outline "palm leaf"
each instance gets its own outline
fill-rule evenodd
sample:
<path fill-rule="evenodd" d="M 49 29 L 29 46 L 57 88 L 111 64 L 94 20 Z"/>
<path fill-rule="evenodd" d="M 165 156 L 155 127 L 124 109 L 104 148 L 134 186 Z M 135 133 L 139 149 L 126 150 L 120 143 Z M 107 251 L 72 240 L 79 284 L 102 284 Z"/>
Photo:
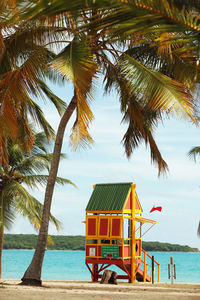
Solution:
<path fill-rule="evenodd" d="M 17 197 L 16 200 L 16 207 L 17 211 L 25 217 L 27 217 L 32 225 L 38 230 L 39 230 L 41 221 L 43 205 L 35 198 L 34 197 L 27 193 L 27 195 L 29 195 L 29 198 L 25 197 Z M 58 231 L 61 223 L 54 217 L 50 213 L 50 220 L 55 226 Z"/>
<path fill-rule="evenodd" d="M 8 164 L 12 169 L 16 168 L 16 166 L 20 165 L 24 158 L 24 154 L 22 150 L 18 144 L 13 143 L 12 139 L 10 138 L 9 137 L 7 145 L 8 155 Z M 4 165 L 3 168 L 6 169 L 7 167 L 7 165 Z"/>
<path fill-rule="evenodd" d="M 184 8 L 184 6 L 177 8 L 171 1 L 163 0 L 165 1 L 155 0 L 154 1 L 148 0 L 133 0 L 128 2 L 120 1 L 112 2 L 113 9 L 108 10 L 104 6 L 104 13 L 101 19 L 99 18 L 95 21 L 90 24 L 94 29 L 94 27 L 99 30 L 106 27 L 108 34 L 110 31 L 111 37 L 120 36 L 124 38 L 139 31 L 144 33 L 153 32 L 182 32 L 190 30 L 196 32 L 200 32 L 200 26 L 198 21 L 198 17 L 193 9 L 189 10 Z M 104 5 L 102 2 L 102 9 Z M 114 5 L 118 3 L 119 5 Z"/>
<path fill-rule="evenodd" d="M 125 133 L 122 141 L 124 146 L 127 157 L 129 158 L 133 152 L 135 148 L 139 146 L 142 141 L 145 141 L 146 145 L 150 145 L 151 157 L 153 163 L 157 164 L 158 168 L 158 176 L 162 172 L 166 172 L 168 169 L 167 165 L 162 156 L 159 150 L 153 137 L 153 132 L 157 125 L 159 120 L 161 120 L 161 112 L 153 110 L 141 100 L 141 95 L 133 93 L 132 83 L 126 76 L 121 73 L 119 65 L 114 65 L 106 59 L 109 65 L 106 69 L 107 71 L 104 79 L 105 85 L 105 91 L 109 93 L 113 87 L 118 93 L 120 97 L 121 109 L 123 116 L 123 122 L 128 123 L 128 127 Z"/>
<path fill-rule="evenodd" d="M 48 139 L 53 139 L 55 138 L 55 134 L 53 129 L 49 123 L 47 121 L 44 116 L 43 112 L 38 104 L 34 102 L 31 98 L 27 97 L 28 102 L 27 103 L 27 109 L 31 116 L 33 121 L 41 127 L 44 131 L 47 138 Z"/>
<path fill-rule="evenodd" d="M 132 93 L 141 95 L 141 97 L 145 103 L 149 105 L 153 110 L 158 110 L 174 112 L 178 115 L 184 117 L 184 118 L 188 116 L 196 123 L 196 120 L 194 110 L 194 105 L 192 96 L 189 91 L 184 85 L 166 76 L 159 72 L 154 71 L 147 68 L 139 62 L 133 58 L 125 54 L 120 58 L 119 63 L 126 78 L 132 81 Z"/>
<path fill-rule="evenodd" d="M 24 152 L 21 147 L 10 138 L 7 139 L 8 163 L 0 167 L 0 179 L 1 183 L 0 196 L 0 225 L 9 229 L 13 222 L 17 213 L 21 214 L 29 219 L 30 223 L 34 225 L 38 230 L 40 226 L 43 206 L 36 198 L 32 196 L 24 186 L 25 185 L 30 188 L 34 188 L 40 185 L 46 184 L 48 180 L 48 175 L 44 175 L 36 174 L 40 171 L 48 169 L 52 159 L 52 154 L 47 153 L 47 140 L 43 132 L 35 135 L 33 152 Z M 57 176 L 57 183 L 63 185 L 67 183 L 75 186 L 71 181 Z M 59 230 L 60 223 L 51 213 L 50 220 Z M 35 130 L 30 126 L 33 131 Z"/>
<path fill-rule="evenodd" d="M 197 231 L 197 235 L 200 237 L 200 221 L 198 227 Z"/>
<path fill-rule="evenodd" d="M 88 47 L 88 42 L 86 37 L 82 36 L 81 38 L 76 37 L 62 52 L 58 54 L 57 58 L 51 62 L 51 66 L 55 69 L 61 74 L 68 80 L 72 81 L 74 85 L 75 95 L 77 102 L 77 118 L 73 128 L 73 132 L 71 138 L 72 143 L 76 148 L 80 140 L 84 144 L 93 141 L 88 132 L 88 127 L 93 118 L 93 114 L 91 110 L 89 105 L 88 98 L 92 98 L 90 93 L 92 85 L 92 80 L 97 70 L 97 66 L 92 55 L 91 56 L 90 50 Z"/>
<path fill-rule="evenodd" d="M 23 183 L 27 185 L 30 188 L 35 188 L 36 186 L 43 185 L 45 186 L 47 183 L 48 179 L 48 175 L 30 175 L 28 176 L 24 176 L 22 179 Z M 66 184 L 70 184 L 76 187 L 76 185 L 69 180 L 61 177 L 57 177 L 56 179 L 56 183 L 59 184 L 63 185 Z"/>
<path fill-rule="evenodd" d="M 33 22 L 33 24 L 26 26 L 22 24 L 12 28 L 11 32 L 4 33 L 4 38 L 5 50 L 0 61 L 0 72 L 1 76 L 0 87 L 0 98 L 1 105 L 0 110 L 1 116 L 0 155 L 2 160 L 6 161 L 6 144 L 3 144 L 3 138 L 7 138 L 9 135 L 14 141 L 17 136 L 24 148 L 29 152 L 33 142 L 33 136 L 27 122 L 28 114 L 30 114 L 34 122 L 35 122 L 45 131 L 46 135 L 49 139 L 54 137 L 53 129 L 45 119 L 41 110 L 37 104 L 31 99 L 30 95 L 44 99 L 50 99 L 61 114 L 65 107 L 64 102 L 52 92 L 42 80 L 45 77 L 54 81 L 57 76 L 53 76 L 51 71 L 47 71 L 45 67 L 47 62 L 55 56 L 50 50 L 45 49 L 45 47 L 36 43 L 44 43 L 51 30 L 46 26 L 37 26 Z M 54 39 L 56 35 L 52 34 L 52 39 Z M 33 29 L 34 33 L 31 37 L 32 32 L 31 29 Z M 38 32 L 38 39 L 35 38 Z M 25 135 L 27 139 L 23 139 Z"/>
<path fill-rule="evenodd" d="M 4 227 L 9 230 L 11 227 L 15 219 L 15 214 L 14 207 L 12 201 L 12 197 L 8 197 L 10 196 L 5 192 L 7 191 L 2 190 L 0 194 L 0 227 Z"/>
<path fill-rule="evenodd" d="M 27 158 L 25 158 L 17 165 L 15 165 L 15 171 L 19 172 L 24 175 L 31 174 L 35 174 L 33 173 L 39 172 L 39 173 L 44 170 L 49 170 L 50 165 L 52 158 L 52 154 L 41 154 L 39 155 L 31 156 Z"/>
<path fill-rule="evenodd" d="M 132 96 L 132 97 L 123 109 L 124 111 L 124 116 L 123 121 L 129 123 L 128 128 L 123 138 L 123 142 L 127 156 L 130 157 L 134 149 L 139 146 L 139 145 L 143 139 L 146 145 L 149 145 L 151 154 L 151 158 L 152 162 L 156 164 L 158 168 L 158 176 L 167 171 L 168 171 L 167 165 L 161 154 L 155 141 L 153 137 L 153 131 L 157 125 L 158 121 L 161 117 L 158 112 L 153 111 L 147 107 L 144 107 L 139 104 L 136 99 Z"/>
<path fill-rule="evenodd" d="M 200 146 L 197 146 L 193 148 L 188 152 L 188 156 L 191 157 L 196 161 L 197 156 L 200 156 Z"/>
<path fill-rule="evenodd" d="M 45 83 L 46 82 L 44 82 L 40 80 L 40 87 L 45 95 L 47 96 L 55 106 L 60 116 L 66 108 L 66 103 L 52 92 L 49 88 Z"/>
<path fill-rule="evenodd" d="M 190 61 L 182 59 L 181 54 L 177 52 L 183 47 L 175 41 L 171 47 L 171 55 L 165 54 L 161 55 L 159 52 L 160 43 L 158 41 L 154 44 L 153 40 L 151 45 L 148 41 L 146 43 L 138 44 L 138 45 L 128 49 L 125 53 L 141 63 L 151 70 L 159 71 L 160 72 L 179 82 L 182 82 L 187 88 L 192 89 L 196 84 L 194 68 L 195 68 L 195 64 L 193 60 Z"/>

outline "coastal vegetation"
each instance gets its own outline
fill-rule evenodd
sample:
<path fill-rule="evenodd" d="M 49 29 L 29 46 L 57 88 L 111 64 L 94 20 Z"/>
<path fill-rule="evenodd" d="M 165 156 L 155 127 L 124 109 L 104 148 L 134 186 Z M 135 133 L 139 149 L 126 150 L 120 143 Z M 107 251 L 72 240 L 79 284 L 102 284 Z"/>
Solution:
<path fill-rule="evenodd" d="M 54 243 L 48 246 L 48 250 L 85 250 L 85 237 L 80 235 L 76 236 L 50 235 Z M 4 243 L 4 249 L 35 249 L 37 241 L 37 235 L 33 234 L 5 234 Z M 200 251 L 196 248 L 193 248 L 186 245 L 182 245 L 166 243 L 154 242 L 147 242 L 143 241 L 142 246 L 145 251 L 162 251 L 169 252 L 167 251 L 192 252 L 196 252 Z"/>
<path fill-rule="evenodd" d="M 192 93 L 199 82 L 199 7 L 194 0 L 190 4 L 186 1 L 133 0 L 129 1 L 90 0 L 86 1 L 78 0 L 51 0 L 47 2 L 42 0 L 4 0 L 1 9 L 0 21 L 1 101 L 0 111 L 4 126 L 0 136 L 4 138 L 9 134 L 13 139 L 19 134 L 24 137 L 24 145 L 27 140 L 20 130 L 12 130 L 12 128 L 24 128 L 27 123 L 27 110 L 23 113 L 25 108 L 30 107 L 33 112 L 33 106 L 29 96 L 39 97 L 46 88 L 41 89 L 45 84 L 43 79 L 54 79 L 60 76 L 65 80 L 72 83 L 74 93 L 61 118 L 56 137 L 53 155 L 46 190 L 41 224 L 35 253 L 32 261 L 22 279 L 25 284 L 33 283 L 41 285 L 41 271 L 47 240 L 52 198 L 57 174 L 65 129 L 73 113 L 77 113 L 73 128 L 71 138 L 72 145 L 76 148 L 78 144 L 85 146 L 93 141 L 89 133 L 89 126 L 94 117 L 90 105 L 93 94 L 93 83 L 97 77 L 103 76 L 105 92 L 109 93 L 114 88 L 120 101 L 123 122 L 128 124 L 123 139 L 124 148 L 128 158 L 143 141 L 150 147 L 151 161 L 157 165 L 159 175 L 167 170 L 167 165 L 161 154 L 154 138 L 154 133 L 159 123 L 167 116 L 175 114 L 197 123 L 195 112 L 195 103 Z M 22 122 L 25 126 L 17 127 Z"/>
<path fill-rule="evenodd" d="M 34 196 L 30 194 L 29 190 L 35 187 L 44 186 L 48 179 L 48 174 L 41 174 L 41 172 L 48 171 L 52 158 L 52 154 L 48 152 L 48 142 L 44 133 L 35 133 L 34 138 L 34 143 L 32 149 L 28 152 L 22 149 L 17 142 L 15 144 L 9 137 L 7 140 L 7 164 L 0 166 L 0 279 L 1 277 L 2 253 L 3 245 L 4 231 L 5 229 L 9 230 L 12 226 L 15 220 L 19 214 L 28 219 L 31 224 L 39 231 L 43 206 Z M 50 213 L 50 221 L 55 225 L 57 230 L 59 229 L 60 222 Z M 56 182 L 61 184 L 72 183 L 68 180 L 57 176 Z"/>

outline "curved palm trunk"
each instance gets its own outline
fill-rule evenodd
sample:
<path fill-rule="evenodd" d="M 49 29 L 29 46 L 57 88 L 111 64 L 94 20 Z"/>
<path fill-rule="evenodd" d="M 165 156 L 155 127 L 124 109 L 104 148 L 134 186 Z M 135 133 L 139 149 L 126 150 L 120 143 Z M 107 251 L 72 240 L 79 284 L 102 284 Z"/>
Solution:
<path fill-rule="evenodd" d="M 0 230 L 0 280 L 2 276 L 2 258 L 3 244 L 4 231 L 4 227 L 5 226 L 1 225 Z"/>
<path fill-rule="evenodd" d="M 39 233 L 38 238 L 36 249 L 32 260 L 22 279 L 22 284 L 27 285 L 42 285 L 41 277 L 42 265 L 45 252 L 48 233 L 49 220 L 52 198 L 56 179 L 57 175 L 60 158 L 61 151 L 65 129 L 68 122 L 70 118 L 76 107 L 77 102 L 76 100 L 76 96 L 75 94 L 61 119 L 58 129 L 55 142 L 52 161 L 47 185 L 45 195 L 43 210 L 41 225 Z"/>

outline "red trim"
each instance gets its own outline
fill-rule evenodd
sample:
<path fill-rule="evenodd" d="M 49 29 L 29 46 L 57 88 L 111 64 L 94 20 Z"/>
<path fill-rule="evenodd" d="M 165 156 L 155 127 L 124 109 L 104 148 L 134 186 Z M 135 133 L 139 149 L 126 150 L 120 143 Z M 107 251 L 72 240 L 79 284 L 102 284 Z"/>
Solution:
<path fill-rule="evenodd" d="M 103 275 L 99 273 L 101 272 L 107 268 L 111 265 L 114 263 L 106 264 L 107 265 L 102 264 L 102 265 L 99 269 L 98 271 L 98 266 L 99 265 L 95 264 L 97 266 L 95 274 L 94 275 L 91 269 L 88 264 L 87 262 L 86 265 L 88 268 L 92 276 L 95 280 L 96 282 L 97 278 L 101 278 L 102 276 Z M 131 279 L 130 274 L 123 261 L 121 261 L 121 264 L 117 265 L 119 264 L 113 264 L 116 265 L 118 267 L 128 275 L 118 275 L 117 278 L 122 279 Z"/>
<path fill-rule="evenodd" d="M 104 270 L 112 264 L 107 264 L 105 267 L 104 264 L 100 267 L 99 272 L 99 273 Z"/>
<path fill-rule="evenodd" d="M 93 276 L 93 273 L 91 269 L 87 263 L 86 264 L 86 265 L 92 276 Z"/>
<path fill-rule="evenodd" d="M 143 249 L 141 249 L 144 254 L 145 252 L 147 256 L 151 259 L 153 258 Z M 154 261 L 158 266 L 159 264 L 155 259 Z"/>
<path fill-rule="evenodd" d="M 131 281 L 131 275 L 127 268 L 126 267 L 123 261 L 124 272 L 125 271 L 127 273 L 129 281 L 130 279 Z M 132 267 L 129 267 L 129 271 L 131 268 Z"/>
<path fill-rule="evenodd" d="M 88 268 L 92 276 L 93 280 L 93 282 L 97 282 L 98 280 L 98 278 L 102 278 L 102 274 L 99 273 L 101 272 L 107 268 L 112 265 L 114 265 L 116 266 L 127 274 L 128 275 L 118 275 L 117 278 L 120 279 L 128 279 L 130 283 L 131 279 L 131 260 L 127 260 L 111 259 L 100 259 L 90 258 L 86 258 L 86 265 Z M 135 262 L 137 265 L 136 269 L 136 273 L 139 272 L 141 273 L 142 272 L 140 268 L 141 264 L 141 259 L 136 259 Z M 94 275 L 91 269 L 88 264 L 93 264 L 94 266 Z M 99 265 L 99 269 L 98 267 Z"/>
<path fill-rule="evenodd" d="M 125 264 L 131 264 L 131 260 L 126 260 L 124 261 L 120 259 L 108 259 L 98 258 L 100 259 L 96 258 L 86 258 L 86 263 L 97 264 L 114 264 L 118 265 L 123 263 L 122 262 Z"/>
<path fill-rule="evenodd" d="M 91 248 L 95 249 L 95 255 L 93 256 L 97 256 L 97 245 L 86 245 L 86 256 L 91 256 L 89 254 L 91 253 L 89 253 Z"/>
<path fill-rule="evenodd" d="M 86 258 L 85 262 L 87 263 L 96 264 L 110 264 L 110 265 L 112 264 L 121 265 L 122 263 L 126 265 L 131 264 L 131 260 L 129 259 L 126 260 L 118 259 L 96 258 Z M 141 258 L 137 258 L 135 261 L 136 265 L 137 264 L 141 262 Z"/>

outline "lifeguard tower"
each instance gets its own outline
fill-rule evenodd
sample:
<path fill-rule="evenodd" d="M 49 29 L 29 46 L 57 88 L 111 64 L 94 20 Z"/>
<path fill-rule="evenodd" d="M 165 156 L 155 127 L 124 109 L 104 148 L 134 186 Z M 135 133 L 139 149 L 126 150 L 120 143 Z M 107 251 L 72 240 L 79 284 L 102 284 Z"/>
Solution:
<path fill-rule="evenodd" d="M 150 224 L 151 228 L 157 221 L 142 218 L 142 208 L 136 193 L 136 185 L 132 183 L 111 183 L 107 184 L 96 184 L 86 208 L 86 236 L 85 247 L 86 255 L 85 262 L 91 274 L 93 282 L 97 282 L 102 276 L 102 272 L 113 264 L 124 272 L 116 277 L 119 279 L 126 279 L 133 284 L 135 280 L 142 281 L 152 281 L 152 277 L 154 278 L 154 262 L 157 267 L 157 280 L 159 283 L 160 277 L 160 266 L 155 260 L 152 264 L 151 256 L 146 253 L 142 248 L 142 237 L 144 234 L 142 228 L 144 224 Z M 147 258 L 150 261 L 147 265 Z M 146 232 L 150 229 L 149 227 Z"/>

